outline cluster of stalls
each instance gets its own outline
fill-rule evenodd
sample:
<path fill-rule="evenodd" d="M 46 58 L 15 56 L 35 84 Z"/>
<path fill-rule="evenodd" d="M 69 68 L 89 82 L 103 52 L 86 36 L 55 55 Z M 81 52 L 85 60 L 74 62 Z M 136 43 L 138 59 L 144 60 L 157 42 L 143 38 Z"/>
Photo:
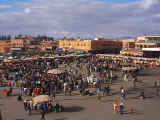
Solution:
<path fill-rule="evenodd" d="M 149 67 L 152 66 L 160 66 L 160 59 L 156 58 L 151 58 L 137 57 L 126 56 L 118 55 L 106 55 L 101 54 L 97 55 L 99 58 L 104 59 L 110 59 L 114 61 L 118 61 L 117 60 L 122 62 L 123 63 L 131 63 L 133 65 L 139 64 L 143 64 Z"/>

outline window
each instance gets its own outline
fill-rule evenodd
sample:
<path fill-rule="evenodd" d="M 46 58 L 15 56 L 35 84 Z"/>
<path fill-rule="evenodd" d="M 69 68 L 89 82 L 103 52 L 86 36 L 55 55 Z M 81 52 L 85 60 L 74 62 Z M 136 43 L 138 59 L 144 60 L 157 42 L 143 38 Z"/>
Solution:
<path fill-rule="evenodd" d="M 104 46 L 109 46 L 111 44 L 106 43 L 104 44 L 102 45 Z"/>

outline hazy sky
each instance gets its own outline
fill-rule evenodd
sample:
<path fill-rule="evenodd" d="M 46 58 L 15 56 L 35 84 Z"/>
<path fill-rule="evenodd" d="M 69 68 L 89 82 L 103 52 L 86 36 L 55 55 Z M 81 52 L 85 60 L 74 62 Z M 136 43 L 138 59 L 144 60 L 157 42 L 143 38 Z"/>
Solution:
<path fill-rule="evenodd" d="M 136 36 L 146 34 L 160 34 L 160 0 L 0 0 L 0 34 L 30 34 L 35 35 L 39 34 L 44 35 L 49 35 L 59 37 L 67 36 L 72 37 L 76 36 L 93 37 L 97 36 L 98 37 L 104 36 L 105 37 L 109 37 Z"/>

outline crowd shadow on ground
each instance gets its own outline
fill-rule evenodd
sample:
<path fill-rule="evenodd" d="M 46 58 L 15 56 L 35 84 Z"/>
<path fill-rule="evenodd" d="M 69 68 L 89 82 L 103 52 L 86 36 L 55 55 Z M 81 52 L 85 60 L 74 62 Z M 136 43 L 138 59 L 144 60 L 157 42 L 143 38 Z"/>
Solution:
<path fill-rule="evenodd" d="M 73 106 L 69 107 L 65 106 L 63 112 L 70 113 L 75 112 L 79 112 L 83 110 L 84 110 L 84 108 L 79 106 Z M 41 113 L 40 110 L 34 110 L 33 112 L 32 110 L 32 115 L 39 115 L 40 117 Z M 68 120 L 68 118 L 66 117 L 62 117 L 64 118 L 54 118 L 54 120 Z M 47 114 L 51 114 L 56 113 L 54 111 L 52 112 L 47 113 Z M 26 114 L 27 114 L 27 113 L 26 112 Z"/>
<path fill-rule="evenodd" d="M 113 92 L 112 90 L 111 96 L 118 95 L 120 95 L 120 90 L 119 91 L 115 91 Z"/>
<path fill-rule="evenodd" d="M 138 76 L 150 76 L 154 74 L 151 74 L 147 73 L 141 72 L 143 73 L 139 73 Z"/>
<path fill-rule="evenodd" d="M 73 106 L 69 107 L 65 107 L 63 112 L 79 112 L 83 110 L 84 110 L 84 108 L 80 106 Z"/>
<path fill-rule="evenodd" d="M 138 76 L 148 76 L 146 77 L 151 76 L 160 76 L 159 71 L 160 73 L 159 68 L 152 69 L 151 67 L 151 69 L 147 69 L 143 70 L 138 73 Z"/>
<path fill-rule="evenodd" d="M 69 119 L 65 117 L 63 118 L 57 118 L 53 120 L 67 120 Z"/>
<path fill-rule="evenodd" d="M 125 111 L 124 109 L 123 115 L 141 115 L 145 114 L 140 111 L 138 110 L 133 110 L 133 113 L 130 112 L 130 109 L 126 109 Z"/>

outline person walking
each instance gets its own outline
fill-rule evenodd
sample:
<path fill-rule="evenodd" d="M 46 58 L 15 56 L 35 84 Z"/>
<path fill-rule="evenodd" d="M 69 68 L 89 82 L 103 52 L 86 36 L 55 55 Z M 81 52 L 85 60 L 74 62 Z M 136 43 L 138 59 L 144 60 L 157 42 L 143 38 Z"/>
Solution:
<path fill-rule="evenodd" d="M 43 108 L 41 110 L 41 120 L 46 120 L 45 117 L 45 112 Z"/>
<path fill-rule="evenodd" d="M 71 97 L 72 93 L 72 89 L 73 88 L 69 87 L 69 94 Z"/>
<path fill-rule="evenodd" d="M 66 82 L 64 82 L 64 95 L 66 95 L 68 83 Z"/>
<path fill-rule="evenodd" d="M 55 101 L 56 97 L 56 91 L 54 89 L 52 92 L 52 97 Z"/>
<path fill-rule="evenodd" d="M 124 109 L 124 105 L 122 101 L 119 106 L 119 111 L 121 115 L 123 115 Z"/>
<path fill-rule="evenodd" d="M 58 113 L 59 111 L 59 103 L 56 103 L 55 108 L 55 112 Z"/>
<path fill-rule="evenodd" d="M 136 86 L 137 77 L 135 76 L 133 76 L 132 81 L 132 87 L 135 88 Z"/>
<path fill-rule="evenodd" d="M 24 108 L 26 112 L 27 109 L 27 100 L 25 98 L 24 103 Z"/>
<path fill-rule="evenodd" d="M 107 85 L 106 90 L 107 95 L 111 94 L 110 93 L 110 87 L 111 86 Z"/>
<path fill-rule="evenodd" d="M 27 106 L 27 112 L 30 117 L 31 114 L 31 107 L 30 102 Z"/>
<path fill-rule="evenodd" d="M 29 102 L 31 110 L 33 110 L 33 101 L 31 99 Z"/>
<path fill-rule="evenodd" d="M 103 92 L 104 96 L 109 95 L 110 91 L 110 89 L 109 85 L 105 85 L 104 90 L 104 94 Z"/>
<path fill-rule="evenodd" d="M 126 91 L 123 87 L 121 90 L 121 96 L 124 101 L 126 98 Z"/>
<path fill-rule="evenodd" d="M 119 101 L 115 100 L 113 106 L 114 113 L 118 113 L 118 102 Z"/>
<path fill-rule="evenodd" d="M 156 91 L 156 95 L 159 96 L 160 86 L 160 82 L 158 81 L 157 80 Z"/>
<path fill-rule="evenodd" d="M 21 85 L 19 87 L 19 95 L 22 96 L 23 89 Z"/>
<path fill-rule="evenodd" d="M 101 92 L 99 87 L 97 90 L 97 98 L 99 102 L 101 99 Z"/>
<path fill-rule="evenodd" d="M 155 81 L 154 84 L 153 88 L 156 88 L 157 86 L 157 81 Z"/>
<path fill-rule="evenodd" d="M 34 102 L 35 94 L 36 93 L 32 92 L 32 102 Z"/>

